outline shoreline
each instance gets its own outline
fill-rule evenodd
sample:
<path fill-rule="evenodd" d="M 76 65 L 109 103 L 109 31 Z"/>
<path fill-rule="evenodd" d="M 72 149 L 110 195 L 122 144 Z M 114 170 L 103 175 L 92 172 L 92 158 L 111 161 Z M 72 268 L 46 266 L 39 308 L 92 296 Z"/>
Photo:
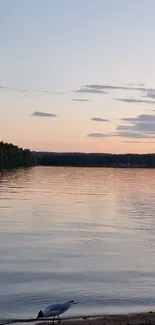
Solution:
<path fill-rule="evenodd" d="M 109 314 L 81 316 L 76 316 L 60 317 L 60 325 L 64 324 L 65 325 L 72 325 L 70 324 L 77 325 L 154 325 L 155 323 L 155 311 L 150 311 L 146 312 L 136 312 L 117 314 Z M 24 325 L 28 324 L 33 325 L 44 325 L 59 324 L 57 319 L 56 318 L 53 324 L 53 318 L 47 318 L 41 319 L 41 318 L 37 320 L 32 318 L 23 319 L 18 318 L 20 319 L 1 319 L 0 321 L 0 325 L 18 324 L 20 323 Z"/>
<path fill-rule="evenodd" d="M 155 312 L 151 311 L 147 312 L 135 313 L 119 314 L 115 314 L 96 316 L 80 316 L 74 317 L 60 318 L 60 324 L 71 325 L 71 324 L 78 325 L 148 325 L 155 324 Z M 35 322 L 35 325 L 44 325 L 53 324 L 53 320 L 51 319 L 52 320 L 45 319 L 47 320 L 40 320 Z M 55 320 L 55 324 L 59 324 L 57 320 Z"/>

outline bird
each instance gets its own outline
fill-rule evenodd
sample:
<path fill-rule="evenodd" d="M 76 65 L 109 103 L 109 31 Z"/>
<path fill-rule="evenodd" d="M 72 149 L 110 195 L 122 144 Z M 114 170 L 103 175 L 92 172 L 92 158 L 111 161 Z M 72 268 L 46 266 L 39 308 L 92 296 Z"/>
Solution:
<path fill-rule="evenodd" d="M 75 304 L 74 300 L 69 301 L 64 303 L 54 303 L 50 305 L 49 305 L 42 310 L 40 310 L 38 314 L 36 319 L 38 319 L 44 317 L 54 317 L 53 322 L 54 322 L 56 316 L 58 316 L 58 323 L 60 323 L 60 319 L 59 315 L 64 313 L 65 312 L 74 304 Z"/>

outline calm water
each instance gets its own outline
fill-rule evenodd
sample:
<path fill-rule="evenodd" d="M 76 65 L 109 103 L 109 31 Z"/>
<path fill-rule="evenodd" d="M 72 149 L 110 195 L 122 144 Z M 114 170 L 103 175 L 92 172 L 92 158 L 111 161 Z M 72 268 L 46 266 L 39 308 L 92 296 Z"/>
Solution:
<path fill-rule="evenodd" d="M 0 317 L 23 317 L 36 316 L 38 310 L 47 303 L 75 299 L 79 304 L 65 314 L 67 315 L 78 315 L 112 313 L 145 310 L 149 310 L 155 306 L 155 170 L 78 168 L 62 168 L 36 167 L 31 169 L 5 173 L 0 176 Z"/>

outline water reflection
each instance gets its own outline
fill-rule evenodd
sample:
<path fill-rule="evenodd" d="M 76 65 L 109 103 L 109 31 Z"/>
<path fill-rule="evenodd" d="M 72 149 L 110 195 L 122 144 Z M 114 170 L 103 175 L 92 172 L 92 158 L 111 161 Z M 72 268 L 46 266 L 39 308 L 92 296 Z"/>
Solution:
<path fill-rule="evenodd" d="M 0 311 L 3 316 L 34 316 L 39 307 L 49 302 L 73 299 L 78 300 L 79 305 L 67 313 L 75 315 L 92 313 L 115 312 L 149 308 L 155 303 L 155 294 L 154 290 L 155 280 L 155 236 L 154 202 L 155 184 L 154 180 L 155 170 L 126 169 L 60 168 L 36 167 L 29 169 L 7 172 L 0 175 L 0 237 L 1 241 L 0 252 L 1 259 L 0 270 Z"/>

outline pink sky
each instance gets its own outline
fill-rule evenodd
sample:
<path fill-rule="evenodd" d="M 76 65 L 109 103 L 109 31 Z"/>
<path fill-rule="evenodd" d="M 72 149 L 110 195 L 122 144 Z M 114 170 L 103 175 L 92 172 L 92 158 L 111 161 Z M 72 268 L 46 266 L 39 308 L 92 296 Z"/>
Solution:
<path fill-rule="evenodd" d="M 68 0 L 64 2 L 46 0 L 41 2 L 28 0 L 24 2 L 16 0 L 11 4 L 7 1 L 2 1 L 0 16 L 0 28 L 3 32 L 1 39 L 0 64 L 0 102 L 1 140 L 34 150 L 46 151 L 107 152 L 116 153 L 135 152 L 140 153 L 155 152 L 155 67 L 154 62 L 155 46 L 153 41 L 155 26 L 154 14 L 155 10 L 155 2 L 150 0 L 149 5 L 147 1 L 142 1 L 140 5 L 138 1 L 125 2 L 121 0 L 116 1 L 90 0 L 88 5 L 88 1 L 80 0 L 76 2 Z"/>

